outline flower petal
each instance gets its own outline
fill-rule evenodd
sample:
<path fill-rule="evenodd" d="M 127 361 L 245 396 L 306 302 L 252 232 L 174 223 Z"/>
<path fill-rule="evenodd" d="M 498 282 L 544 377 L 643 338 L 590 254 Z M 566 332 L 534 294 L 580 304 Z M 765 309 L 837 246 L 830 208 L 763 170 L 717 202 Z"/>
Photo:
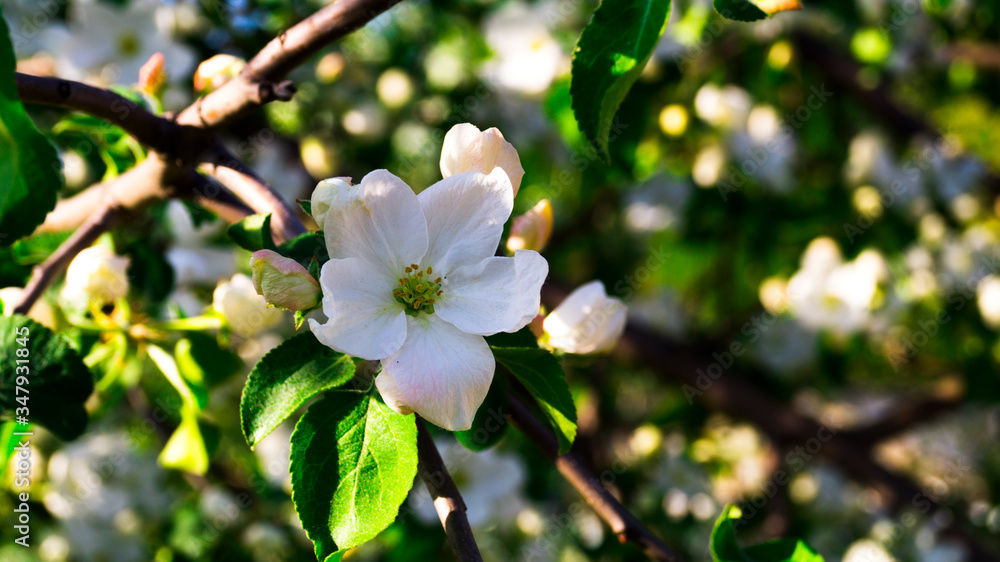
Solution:
<path fill-rule="evenodd" d="M 540 290 L 548 272 L 548 263 L 539 253 L 529 250 L 516 251 L 514 257 L 491 257 L 475 265 L 462 267 L 452 272 L 443 285 L 444 294 L 435 306 L 436 313 L 443 319 L 465 332 L 481 335 L 491 335 L 501 331 L 514 332 L 525 326 L 538 314 L 540 306 Z"/>
<path fill-rule="evenodd" d="M 494 255 L 502 234 L 503 225 L 510 216 L 513 206 L 513 193 L 510 181 L 503 169 L 496 168 L 488 175 L 476 172 L 458 174 L 439 181 L 419 194 L 418 199 L 427 221 L 428 249 L 421 265 L 431 265 L 445 274 L 458 267 L 475 264 Z"/>
<path fill-rule="evenodd" d="M 331 259 L 322 268 L 320 282 L 323 292 L 323 310 L 329 320 L 325 325 L 309 318 L 309 327 L 320 342 L 340 352 L 370 360 L 378 360 L 389 356 L 398 351 L 406 339 L 407 330 L 405 316 L 401 305 L 394 300 L 391 293 L 395 280 L 387 276 L 376 267 L 356 258 L 339 260 Z"/>
<path fill-rule="evenodd" d="M 476 412 L 485 398 L 493 378 L 495 366 L 493 355 L 483 337 L 465 333 L 434 315 L 415 316 L 407 316 L 407 339 L 400 350 L 382 361 L 383 372 L 376 377 L 375 382 L 387 405 L 401 413 L 415 412 L 436 425 L 451 431 L 470 429 Z"/>
<path fill-rule="evenodd" d="M 358 186 L 357 197 L 344 198 L 328 210 L 324 223 L 326 245 L 331 259 L 358 258 L 370 264 L 377 264 L 394 279 L 402 274 L 405 267 L 411 263 L 419 262 L 427 247 L 427 226 L 417 197 L 405 182 L 385 170 L 377 170 L 366 175 Z"/>

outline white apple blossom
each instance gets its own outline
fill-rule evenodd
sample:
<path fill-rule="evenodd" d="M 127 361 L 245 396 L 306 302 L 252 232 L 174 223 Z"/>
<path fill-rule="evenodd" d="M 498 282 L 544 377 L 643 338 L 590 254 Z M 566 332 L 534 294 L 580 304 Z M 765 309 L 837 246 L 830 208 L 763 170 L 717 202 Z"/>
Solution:
<path fill-rule="evenodd" d="M 444 138 L 440 163 L 442 175 L 446 178 L 459 173 L 476 171 L 487 174 L 497 167 L 502 168 L 510 180 L 514 196 L 517 195 L 524 173 L 520 160 L 515 148 L 505 140 L 501 132 L 496 127 L 481 131 L 473 124 L 463 123 L 452 127 Z"/>
<path fill-rule="evenodd" d="M 75 257 L 67 268 L 66 279 L 60 296 L 69 303 L 82 304 L 93 302 L 99 304 L 110 303 L 126 295 L 129 288 L 127 276 L 128 258 L 119 256 L 106 246 L 98 245 L 83 250 Z"/>
<path fill-rule="evenodd" d="M 67 20 L 70 33 L 68 38 L 58 51 L 49 53 L 57 58 L 57 71 L 61 77 L 79 79 L 88 79 L 95 76 L 103 81 L 128 84 L 138 80 L 140 67 L 156 52 L 164 55 L 164 69 L 171 80 L 187 76 L 194 66 L 196 59 L 193 49 L 173 40 L 169 13 L 171 8 L 156 0 L 133 0 L 123 7 L 99 0 L 75 2 L 70 5 Z"/>
<path fill-rule="evenodd" d="M 323 292 L 323 309 L 330 322 L 323 325 L 310 318 L 310 327 L 320 341 L 338 351 L 369 360 L 381 360 L 382 370 L 375 383 L 389 407 L 401 413 L 416 412 L 438 426 L 451 430 L 468 429 L 490 386 L 496 362 L 483 336 L 519 330 L 537 315 L 540 304 L 540 288 L 548 272 L 548 264 L 536 251 L 517 251 L 513 258 L 495 256 L 504 225 L 513 210 L 513 191 L 506 173 L 498 168 L 488 175 L 476 172 L 453 175 L 416 194 L 401 180 L 384 169 L 368 173 L 353 194 L 328 210 L 325 222 L 326 245 L 331 258 L 322 268 L 320 282 Z"/>
<path fill-rule="evenodd" d="M 504 88 L 528 95 L 538 95 L 546 90 L 566 66 L 567 57 L 545 24 L 545 16 L 540 9 L 532 9 L 521 1 L 509 2 L 486 18 L 484 25 L 484 34 L 487 43 L 496 56 L 484 69 L 489 81 L 494 81 Z"/>
<path fill-rule="evenodd" d="M 627 306 L 619 299 L 607 295 L 604 285 L 599 281 L 593 281 L 576 289 L 545 318 L 544 325 L 545 332 L 549 338 L 548 342 L 552 347 L 569 353 L 580 354 L 589 354 L 607 351 L 614 347 L 624 330 L 627 318 Z"/>
<path fill-rule="evenodd" d="M 324 229 L 327 212 L 331 206 L 336 206 L 344 198 L 352 197 L 355 190 L 350 177 L 339 177 L 322 180 L 318 183 L 311 196 L 310 205 L 311 213 L 320 230 Z"/>
<path fill-rule="evenodd" d="M 789 280 L 786 291 L 790 312 L 806 327 L 814 330 L 827 329 L 841 335 L 849 334 L 866 328 L 870 325 L 879 283 L 887 274 L 887 267 L 881 255 L 872 250 L 865 250 L 852 262 L 844 262 L 839 246 L 830 238 L 818 238 L 810 243 L 802 257 L 802 268 Z"/>
<path fill-rule="evenodd" d="M 233 276 L 230 281 L 219 284 L 213 294 L 213 307 L 226 321 L 237 335 L 251 337 L 272 326 L 279 322 L 283 314 L 279 309 L 268 307 L 264 297 L 258 294 L 250 277 L 239 273 Z"/>

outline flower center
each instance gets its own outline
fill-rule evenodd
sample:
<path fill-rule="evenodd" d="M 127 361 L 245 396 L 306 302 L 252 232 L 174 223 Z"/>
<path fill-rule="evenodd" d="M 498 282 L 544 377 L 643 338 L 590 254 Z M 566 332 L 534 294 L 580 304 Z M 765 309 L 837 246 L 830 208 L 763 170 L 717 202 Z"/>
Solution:
<path fill-rule="evenodd" d="M 404 269 L 406 276 L 398 278 L 399 287 L 393 290 L 393 295 L 396 301 L 404 305 L 407 314 L 414 315 L 419 312 L 433 313 L 435 303 L 442 294 L 441 286 L 443 278 L 439 277 L 432 279 L 433 270 L 430 265 L 424 271 L 416 264 L 412 264 Z"/>
<path fill-rule="evenodd" d="M 118 42 L 118 48 L 119 52 L 127 56 L 135 55 L 139 49 L 139 38 L 134 34 L 130 32 L 126 32 L 119 37 Z"/>

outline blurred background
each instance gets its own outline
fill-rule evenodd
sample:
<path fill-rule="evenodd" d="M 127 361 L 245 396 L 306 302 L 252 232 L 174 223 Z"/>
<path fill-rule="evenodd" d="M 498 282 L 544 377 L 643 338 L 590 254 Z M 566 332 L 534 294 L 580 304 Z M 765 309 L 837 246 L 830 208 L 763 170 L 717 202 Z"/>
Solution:
<path fill-rule="evenodd" d="M 545 252 L 552 271 L 543 299 L 550 310 L 575 287 L 597 279 L 629 306 L 629 328 L 613 352 L 594 358 L 568 357 L 567 374 L 581 418 L 578 450 L 626 506 L 691 560 L 706 560 L 711 526 L 726 502 L 741 504 L 747 520 L 739 535 L 748 543 L 780 535 L 803 537 L 831 562 L 956 562 L 970 558 L 970 541 L 989 545 L 1000 533 L 1000 174 L 1000 3 L 986 0 L 806 0 L 804 9 L 752 24 L 727 22 L 704 0 L 676 0 L 665 35 L 618 115 L 607 162 L 581 137 L 570 106 L 569 71 L 574 44 L 597 4 L 588 0 L 407 0 L 291 74 L 299 90 L 291 102 L 270 104 L 227 132 L 226 142 L 289 200 L 308 197 L 317 180 L 387 168 L 419 190 L 441 179 L 438 162 L 443 134 L 456 122 L 499 128 L 518 151 L 526 173 L 514 206 L 517 215 L 548 198 L 555 209 L 555 232 Z M 283 315 L 228 339 L 203 362 L 209 399 L 202 430 L 212 463 L 203 476 L 157 459 L 178 418 L 178 398 L 142 349 L 86 356 L 98 380 L 87 433 L 66 444 L 38 429 L 34 440 L 32 550 L 15 546 L 10 525 L 0 528 L 2 560 L 232 560 L 286 561 L 315 559 L 290 502 L 288 423 L 251 452 L 242 437 L 237 409 L 246 373 L 264 353 L 293 332 L 291 319 Z M 128 89 L 139 83 L 139 68 L 155 53 L 163 53 L 167 84 L 158 101 L 166 112 L 182 108 L 197 96 L 192 81 L 198 63 L 222 52 L 246 60 L 269 40 L 322 5 L 314 1 L 2 0 L 21 71 Z M 469 515 L 486 560 L 641 560 L 639 549 L 619 542 L 523 436 L 512 430 L 494 450 L 470 456 L 444 431 L 436 437 L 470 508 Z M 172 201 L 114 233 L 114 245 L 129 258 L 132 314 L 163 318 L 195 316 L 210 305 L 220 282 L 237 294 L 250 254 L 228 243 L 223 222 L 191 204 Z M 89 117 L 34 107 L 31 114 L 62 152 L 69 195 L 128 169 L 144 156 L 143 148 L 120 131 Z M 452 556 L 420 482 L 394 525 L 344 560 L 439 560 Z M 31 270 L 69 234 L 53 233 L 1 250 L 0 286 L 23 286 Z M 108 337 L 73 331 L 54 288 L 39 314 L 88 350 L 101 350 Z M 3 477 L 0 510 L 12 510 L 11 478 Z M 188 338 L 195 349 L 215 335 L 195 332 Z M 924 509 L 924 499 L 939 501 L 946 509 Z"/>

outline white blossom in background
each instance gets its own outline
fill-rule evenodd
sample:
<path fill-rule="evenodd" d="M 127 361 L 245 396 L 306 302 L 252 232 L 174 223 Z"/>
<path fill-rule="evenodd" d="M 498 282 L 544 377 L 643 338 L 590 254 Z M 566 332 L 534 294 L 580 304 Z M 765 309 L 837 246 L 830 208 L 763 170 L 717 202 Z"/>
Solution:
<path fill-rule="evenodd" d="M 791 133 L 791 128 L 783 123 L 774 107 L 766 105 L 758 105 L 748 114 L 746 130 L 735 133 L 730 140 L 733 157 L 740 172 L 752 178 L 771 191 L 779 193 L 787 193 L 794 184 L 791 171 L 791 166 L 795 156 L 795 140 Z"/>
<path fill-rule="evenodd" d="M 89 303 L 106 304 L 126 296 L 129 288 L 127 273 L 130 259 L 115 254 L 109 247 L 98 245 L 83 250 L 73 259 L 67 269 L 66 279 L 60 295 L 67 302 L 76 305 L 85 305 Z"/>
<path fill-rule="evenodd" d="M 221 315 L 236 334 L 245 337 L 252 337 L 269 328 L 273 327 L 281 320 L 283 313 L 275 308 L 269 308 L 264 298 L 258 294 L 250 277 L 238 272 L 230 280 L 219 284 L 213 294 L 213 308 Z"/>
<path fill-rule="evenodd" d="M 604 285 L 599 281 L 593 281 L 576 289 L 545 318 L 544 329 L 550 346 L 568 353 L 585 354 L 604 352 L 613 348 L 623 332 L 626 324 L 628 307 L 621 300 L 607 295 Z"/>
<path fill-rule="evenodd" d="M 835 241 L 828 238 L 818 238 L 810 243 L 802 257 L 800 270 L 789 280 L 786 289 L 789 312 L 807 328 L 818 330 L 826 329 L 842 336 L 866 329 L 872 321 L 872 313 L 880 281 L 887 277 L 887 267 L 881 255 L 873 250 L 865 250 L 852 262 L 845 262 Z"/>
<path fill-rule="evenodd" d="M 66 444 L 49 458 L 47 476 L 48 484 L 42 498 L 46 508 L 59 522 L 60 527 L 72 546 L 74 557 L 89 560 L 148 560 L 152 558 L 143 545 L 147 525 L 155 525 L 166 514 L 174 499 L 166 487 L 166 472 L 156 464 L 156 457 L 140 454 L 124 433 L 99 431 L 84 436 L 74 442 Z"/>
<path fill-rule="evenodd" d="M 384 170 L 372 171 L 358 184 L 355 197 L 328 209 L 324 229 L 330 260 L 322 267 L 323 310 L 330 321 L 324 325 L 310 318 L 309 326 L 320 341 L 338 351 L 368 360 L 381 360 L 382 370 L 375 383 L 387 404 L 399 413 L 415 412 L 448 431 L 468 429 L 489 388 L 496 363 L 483 336 L 520 330 L 539 313 L 541 285 L 548 273 L 548 264 L 537 252 L 522 249 L 511 258 L 494 256 L 513 206 L 513 191 L 507 174 L 498 167 L 488 176 L 475 171 L 448 177 L 417 194 L 400 179 Z"/>
<path fill-rule="evenodd" d="M 740 87 L 733 85 L 728 85 L 721 88 L 713 84 L 706 84 L 697 93 L 695 99 L 695 112 L 703 120 L 714 126 L 727 129 L 741 129 L 745 128 L 753 104 L 748 93 Z"/>
<path fill-rule="evenodd" d="M 505 4 L 487 17 L 484 23 L 484 37 L 495 57 L 485 65 L 483 71 L 488 82 L 495 82 L 504 88 L 528 95 L 537 95 L 545 92 L 556 78 L 566 69 L 567 57 L 548 29 L 540 9 L 531 7 L 518 0 Z"/>
<path fill-rule="evenodd" d="M 526 469 L 522 460 L 517 455 L 500 452 L 495 448 L 474 452 L 453 441 L 437 440 L 436 444 L 445 466 L 456 482 L 467 507 L 467 516 L 471 527 L 478 528 L 496 524 L 507 525 L 514 521 L 525 502 L 522 496 L 522 490 L 526 477 Z M 439 525 L 439 518 L 425 485 L 419 484 L 413 487 L 409 501 L 419 519 L 429 525 Z"/>
<path fill-rule="evenodd" d="M 547 199 L 543 199 L 531 209 L 513 220 L 507 244 L 508 250 L 512 252 L 519 250 L 529 249 L 541 252 L 547 244 L 551 235 L 554 221 L 552 205 Z"/>
<path fill-rule="evenodd" d="M 33 320 L 53 330 L 57 329 L 54 309 L 43 296 L 38 298 L 29 310 L 27 316 Z M 19 303 L 25 289 L 14 287 L 7 287 L 0 290 L 0 300 L 3 304 L 3 314 L 10 317 L 13 313 L 13 308 L 18 301 Z"/>
<path fill-rule="evenodd" d="M 501 132 L 495 127 L 482 131 L 472 124 L 464 123 L 453 126 L 444 137 L 440 165 L 442 176 L 446 178 L 456 174 L 473 171 L 488 174 L 495 168 L 499 167 L 505 172 L 510 180 L 515 198 L 519 189 L 524 173 L 517 151 L 510 143 L 505 140 Z"/>
<path fill-rule="evenodd" d="M 995 329 L 1000 328 L 1000 277 L 993 275 L 982 278 L 976 289 L 977 303 L 980 314 L 986 324 Z"/>
<path fill-rule="evenodd" d="M 164 54 L 164 68 L 170 81 L 188 77 L 197 61 L 193 49 L 174 40 L 170 12 L 174 9 L 156 0 L 134 0 L 121 7 L 101 0 L 71 3 L 67 16 L 69 37 L 58 52 L 48 53 L 56 58 L 56 70 L 61 77 L 81 80 L 94 79 L 107 83 L 130 84 L 138 80 L 140 67 L 157 52 Z"/>
<path fill-rule="evenodd" d="M 183 203 L 175 200 L 168 202 L 166 208 L 167 219 L 174 243 L 165 253 L 165 258 L 173 269 L 175 283 L 182 288 L 189 285 L 215 285 L 220 279 L 227 279 L 235 273 L 236 269 L 235 253 L 231 247 L 210 245 L 210 240 L 219 235 L 225 225 L 219 220 L 212 220 L 196 226 L 190 213 Z"/>

